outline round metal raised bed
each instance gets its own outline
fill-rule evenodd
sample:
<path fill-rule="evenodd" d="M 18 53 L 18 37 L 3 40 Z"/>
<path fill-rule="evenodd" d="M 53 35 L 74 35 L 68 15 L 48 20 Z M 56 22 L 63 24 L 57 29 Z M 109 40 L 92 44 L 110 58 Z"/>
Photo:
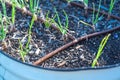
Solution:
<path fill-rule="evenodd" d="M 51 69 L 39 67 L 34 66 L 29 64 L 23 63 L 11 57 L 4 53 L 5 52 L 0 51 L 0 80 L 120 80 L 120 64 L 117 64 L 103 67 L 93 68 L 87 68 L 71 69 Z"/>

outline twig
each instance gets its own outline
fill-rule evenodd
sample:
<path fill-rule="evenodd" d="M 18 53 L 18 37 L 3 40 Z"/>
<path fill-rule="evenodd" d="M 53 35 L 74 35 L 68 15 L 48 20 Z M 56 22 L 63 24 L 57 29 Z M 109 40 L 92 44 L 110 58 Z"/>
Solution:
<path fill-rule="evenodd" d="M 33 15 L 29 10 L 25 10 L 21 8 L 17 7 L 15 8 L 17 9 L 22 12 L 23 12 L 28 15 L 30 16 L 34 16 Z M 39 22 L 44 23 L 46 22 L 46 20 L 38 16 L 37 17 L 37 21 L 41 21 Z M 71 35 L 73 34 L 71 34 L 67 32 L 68 33 L 66 33 L 68 37 L 72 40 L 76 39 L 75 38 L 75 37 Z M 58 31 L 60 31 L 56 25 L 52 24 L 51 23 L 51 27 Z M 12 6 L 12 4 L 6 1 L 5 3 L 9 6 Z"/>
<path fill-rule="evenodd" d="M 33 65 L 37 65 L 40 64 L 48 59 L 61 51 L 62 51 L 71 46 L 77 43 L 86 39 L 90 38 L 101 35 L 107 34 L 113 32 L 117 30 L 120 30 L 120 26 L 116 27 L 112 29 L 99 32 L 97 32 L 83 36 L 84 37 L 80 37 L 70 42 L 65 45 L 64 45 L 49 53 L 43 57 L 34 62 Z"/>

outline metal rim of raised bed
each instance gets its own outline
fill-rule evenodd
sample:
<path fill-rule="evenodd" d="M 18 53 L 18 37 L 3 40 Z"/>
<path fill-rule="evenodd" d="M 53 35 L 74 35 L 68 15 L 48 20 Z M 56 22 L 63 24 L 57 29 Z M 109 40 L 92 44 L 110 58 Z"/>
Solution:
<path fill-rule="evenodd" d="M 76 68 L 72 69 L 74 68 L 70 69 L 65 69 L 53 68 L 55 69 L 50 68 L 46 68 L 38 66 L 35 66 L 31 64 L 25 63 L 24 63 L 21 61 L 14 58 L 10 56 L 6 53 L 2 51 L 0 51 L 0 53 L 7 57 L 8 58 L 9 58 L 15 61 L 24 65 L 29 66 L 35 68 L 47 70 L 52 71 L 63 71 L 67 72 L 72 71 L 76 71 L 89 70 L 102 70 L 100 69 L 104 70 L 102 69 L 108 69 L 118 67 L 120 66 L 120 63 L 112 65 L 102 66 L 93 68 L 91 67 L 86 67 Z"/>
<path fill-rule="evenodd" d="M 94 70 L 103 69 L 107 69 L 111 68 L 118 67 L 120 66 L 120 63 L 119 63 L 112 65 L 101 66 L 93 68 L 91 67 L 85 67 L 72 69 L 61 69 L 55 68 L 57 69 L 53 68 L 55 69 L 50 68 L 46 68 L 38 66 L 35 66 L 31 64 L 25 63 L 23 63 L 23 62 L 16 59 L 15 59 L 4 52 L 0 50 L 0 54 L 1 53 L 5 56 L 6 56 L 11 59 L 18 62 L 23 64 L 26 65 L 36 68 L 44 69 L 48 70 L 57 71 L 73 71 L 86 70 Z M 84 7 L 85 6 L 72 2 L 73 5 L 80 7 Z M 114 18 L 115 18 L 119 20 L 120 20 L 120 17 L 119 17 L 112 15 L 110 16 Z M 103 14 L 107 15 L 107 13 L 103 12 L 100 13 Z M 91 10 L 93 9 L 89 8 L 87 9 Z M 30 15 L 32 15 L 31 13 Z M 97 10 L 96 9 L 96 11 L 97 11 Z"/>

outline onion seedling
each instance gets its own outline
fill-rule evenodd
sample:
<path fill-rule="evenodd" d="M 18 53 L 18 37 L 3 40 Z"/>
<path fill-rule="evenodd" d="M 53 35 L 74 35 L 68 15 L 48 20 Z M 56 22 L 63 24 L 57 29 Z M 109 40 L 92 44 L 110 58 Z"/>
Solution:
<path fill-rule="evenodd" d="M 32 28 L 35 20 L 36 19 L 36 15 L 33 15 L 31 22 L 29 26 L 28 34 L 28 38 L 27 42 L 25 46 L 25 48 L 23 48 L 23 46 L 20 40 L 19 41 L 20 47 L 19 45 L 20 49 L 20 55 L 22 59 L 23 62 L 25 62 L 24 56 L 25 57 L 29 50 L 29 46 L 31 39 Z"/>
<path fill-rule="evenodd" d="M 78 24 L 81 23 L 87 26 L 89 26 L 93 29 L 94 29 L 93 25 L 90 24 L 84 21 L 80 20 L 78 23 Z"/>
<path fill-rule="evenodd" d="M 98 11 L 95 16 L 95 4 L 93 2 L 93 10 L 92 21 L 92 25 L 88 23 L 81 20 L 77 23 L 81 22 L 81 23 L 91 27 L 95 32 L 95 24 L 98 22 L 99 18 L 100 8 L 101 4 L 101 0 L 100 0 L 99 5 Z"/>
<path fill-rule="evenodd" d="M 15 20 L 15 10 L 16 12 L 15 7 L 15 2 L 16 1 L 12 0 L 12 23 L 14 26 Z"/>
<path fill-rule="evenodd" d="M 31 38 L 32 29 L 34 22 L 36 19 L 36 15 L 34 14 L 31 21 L 29 28 L 28 35 L 28 40 L 26 45 L 26 49 L 30 48 L 29 47 L 30 42 Z"/>
<path fill-rule="evenodd" d="M 27 1 L 25 0 L 17 0 L 16 2 L 17 6 L 23 9 L 24 10 L 23 13 L 28 9 L 26 9 Z"/>
<path fill-rule="evenodd" d="M 109 11 L 108 14 L 109 12 L 108 17 L 108 21 L 110 18 L 110 16 L 112 12 L 114 5 L 116 0 L 111 0 L 110 5 Z"/>
<path fill-rule="evenodd" d="M 0 41 L 3 41 L 5 39 L 6 35 L 6 33 L 4 23 L 2 19 L 4 19 L 2 17 L 2 13 L 0 11 Z"/>
<path fill-rule="evenodd" d="M 93 13 L 92 20 L 92 24 L 95 31 L 95 24 L 98 22 L 99 18 L 100 8 L 101 4 L 101 0 L 100 0 L 98 10 L 97 14 L 95 16 L 95 4 L 93 2 Z"/>
<path fill-rule="evenodd" d="M 85 7 L 86 9 L 88 6 L 88 0 L 83 0 Z"/>
<path fill-rule="evenodd" d="M 25 62 L 25 59 L 24 58 L 27 53 L 28 52 L 24 51 L 23 46 L 20 40 L 19 41 L 20 46 L 19 44 L 20 50 L 20 55 L 23 62 Z"/>
<path fill-rule="evenodd" d="M 85 11 L 85 15 L 87 15 L 88 3 L 90 1 L 86 0 L 65 0 L 69 3 L 67 4 L 70 4 L 70 2 L 75 1 L 82 1 L 80 2 L 84 3 L 85 7 L 84 6 Z"/>
<path fill-rule="evenodd" d="M 3 13 L 5 18 L 7 15 L 5 2 L 4 0 L 0 0 L 2 5 Z"/>
<path fill-rule="evenodd" d="M 29 0 L 29 6 L 30 10 L 32 13 L 36 13 L 39 6 L 39 0 Z"/>
<path fill-rule="evenodd" d="M 92 63 L 92 68 L 94 68 L 97 63 L 97 61 L 101 55 L 106 44 L 111 34 L 109 34 L 105 36 L 102 40 L 99 46 L 98 51 L 95 58 Z"/>
<path fill-rule="evenodd" d="M 55 9 L 57 19 L 58 21 L 57 27 L 58 27 L 63 36 L 67 33 L 68 27 L 68 23 L 69 23 L 68 21 L 68 17 L 67 13 L 63 10 L 65 16 L 66 22 L 65 21 L 65 26 L 64 28 L 61 22 L 60 18 L 57 11 Z"/>
<path fill-rule="evenodd" d="M 46 18 L 45 23 L 44 21 L 45 27 L 49 28 L 52 24 L 58 24 L 55 22 L 56 14 L 53 18 L 49 18 L 49 13 L 51 12 L 48 11 L 45 18 Z"/>
<path fill-rule="evenodd" d="M 69 3 L 68 4 L 71 2 L 76 1 L 82 1 L 80 2 L 84 3 L 86 9 L 88 6 L 88 0 L 65 0 Z"/>
<path fill-rule="evenodd" d="M 85 15 L 87 15 L 88 4 L 88 0 L 83 0 L 85 7 Z"/>
<path fill-rule="evenodd" d="M 21 8 L 24 8 L 26 5 L 27 4 L 25 0 L 17 0 L 20 5 Z"/>

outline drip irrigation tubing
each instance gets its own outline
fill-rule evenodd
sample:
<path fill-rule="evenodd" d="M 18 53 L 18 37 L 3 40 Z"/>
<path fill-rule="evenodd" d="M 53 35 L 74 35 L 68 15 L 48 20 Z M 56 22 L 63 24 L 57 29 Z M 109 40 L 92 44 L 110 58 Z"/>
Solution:
<path fill-rule="evenodd" d="M 97 32 L 83 36 L 76 39 L 64 45 L 49 53 L 43 57 L 34 62 L 33 65 L 37 65 L 43 63 L 44 62 L 51 57 L 55 55 L 61 51 L 62 51 L 75 44 L 81 41 L 94 37 L 101 35 L 105 35 L 106 34 L 111 33 L 117 30 L 120 30 L 120 26 L 113 28 L 112 29 L 99 32 Z"/>

